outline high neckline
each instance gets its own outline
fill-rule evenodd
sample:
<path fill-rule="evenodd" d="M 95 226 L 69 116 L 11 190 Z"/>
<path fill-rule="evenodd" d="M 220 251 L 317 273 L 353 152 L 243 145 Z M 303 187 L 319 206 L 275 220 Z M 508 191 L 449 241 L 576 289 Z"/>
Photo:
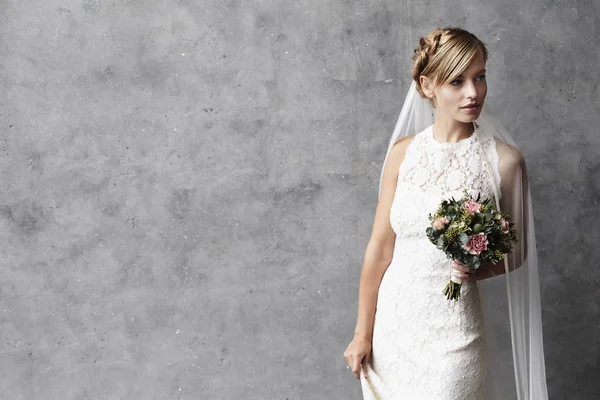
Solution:
<path fill-rule="evenodd" d="M 477 129 L 477 124 L 474 124 L 474 130 L 469 137 L 461 139 L 457 142 L 441 142 L 437 140 L 434 136 L 433 125 L 430 126 L 428 130 L 428 135 L 427 135 L 431 142 L 433 142 L 436 146 L 440 147 L 449 148 L 457 147 L 462 145 L 466 145 L 474 140 Z"/>

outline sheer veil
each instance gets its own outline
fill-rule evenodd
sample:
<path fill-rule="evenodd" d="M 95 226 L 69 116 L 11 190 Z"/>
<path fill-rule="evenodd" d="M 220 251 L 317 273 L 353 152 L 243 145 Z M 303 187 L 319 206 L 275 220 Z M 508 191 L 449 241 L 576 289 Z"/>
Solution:
<path fill-rule="evenodd" d="M 526 164 L 514 140 L 493 115 L 486 103 L 476 122 L 475 136 L 480 147 L 479 135 L 485 134 L 494 136 L 498 160 L 485 160 L 489 179 L 497 179 L 491 172 L 491 162 L 497 162 L 500 175 L 500 194 L 496 189 L 498 182 L 494 183 L 496 205 L 511 216 L 519 235 L 516 247 L 504 260 L 505 274 L 500 275 L 477 282 L 484 316 L 485 332 L 489 363 L 486 399 L 493 400 L 515 399 L 520 400 L 548 400 L 544 356 L 537 256 L 533 212 Z M 381 175 L 393 144 L 401 138 L 418 133 L 434 123 L 434 109 L 427 100 L 422 98 L 416 90 L 416 84 L 412 80 L 387 150 Z M 381 176 L 378 190 L 381 192 Z"/>

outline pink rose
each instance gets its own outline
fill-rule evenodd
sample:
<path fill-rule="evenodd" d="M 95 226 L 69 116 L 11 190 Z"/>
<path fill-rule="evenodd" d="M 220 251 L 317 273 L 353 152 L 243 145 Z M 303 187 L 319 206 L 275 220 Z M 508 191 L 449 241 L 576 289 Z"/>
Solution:
<path fill-rule="evenodd" d="M 467 212 L 469 214 L 473 215 L 481 212 L 481 204 L 480 204 L 473 200 L 468 200 L 463 203 L 463 204 L 461 208 Z"/>
<path fill-rule="evenodd" d="M 479 255 L 482 251 L 487 249 L 488 241 L 487 236 L 483 233 L 479 233 L 468 237 L 468 243 L 461 247 L 468 250 L 469 254 Z"/>
<path fill-rule="evenodd" d="M 501 219 L 500 222 L 500 226 L 502 233 L 507 234 L 509 233 L 509 228 L 510 230 L 509 223 L 509 222 L 504 219 Z"/>
<path fill-rule="evenodd" d="M 433 221 L 432 226 L 437 230 L 442 230 L 444 225 L 449 223 L 449 221 L 446 217 L 442 216 L 437 218 Z"/>

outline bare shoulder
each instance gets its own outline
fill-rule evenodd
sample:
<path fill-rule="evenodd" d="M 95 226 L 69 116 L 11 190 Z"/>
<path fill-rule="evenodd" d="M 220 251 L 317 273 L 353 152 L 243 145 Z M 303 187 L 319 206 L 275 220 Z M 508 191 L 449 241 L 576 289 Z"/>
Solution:
<path fill-rule="evenodd" d="M 526 170 L 526 165 L 525 160 L 522 153 L 517 147 L 503 142 L 502 140 L 496 139 L 496 147 L 499 158 L 499 162 L 501 169 L 507 171 Z"/>
<path fill-rule="evenodd" d="M 380 202 L 388 202 L 391 204 L 396 187 L 399 174 L 400 165 L 404 159 L 407 148 L 414 138 L 414 136 L 408 136 L 402 138 L 392 145 L 386 160 L 385 163 L 382 176 Z"/>
<path fill-rule="evenodd" d="M 404 158 L 406 150 L 415 137 L 414 135 L 410 135 L 412 136 L 407 136 L 400 139 L 395 143 L 393 144 L 388 157 L 388 161 L 389 163 L 398 167 Z"/>
<path fill-rule="evenodd" d="M 405 151 L 409 144 L 412 142 L 415 137 L 415 135 L 409 135 L 411 136 L 406 136 L 398 140 L 392 147 L 392 149 L 401 149 L 401 151 Z"/>

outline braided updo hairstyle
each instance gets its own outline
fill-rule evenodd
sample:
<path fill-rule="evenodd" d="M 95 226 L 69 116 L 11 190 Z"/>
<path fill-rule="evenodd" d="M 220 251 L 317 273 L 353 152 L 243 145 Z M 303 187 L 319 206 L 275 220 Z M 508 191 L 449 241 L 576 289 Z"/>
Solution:
<path fill-rule="evenodd" d="M 488 54 L 487 49 L 483 42 L 471 33 L 463 29 L 455 27 L 448 27 L 444 28 L 436 28 L 426 35 L 420 38 L 419 45 L 414 51 L 411 74 L 416 84 L 416 89 L 423 98 L 427 98 L 422 89 L 420 82 L 420 75 L 433 80 L 434 86 L 439 86 L 452 81 L 462 73 L 476 56 L 479 50 L 483 53 L 484 62 L 487 62 Z"/>

